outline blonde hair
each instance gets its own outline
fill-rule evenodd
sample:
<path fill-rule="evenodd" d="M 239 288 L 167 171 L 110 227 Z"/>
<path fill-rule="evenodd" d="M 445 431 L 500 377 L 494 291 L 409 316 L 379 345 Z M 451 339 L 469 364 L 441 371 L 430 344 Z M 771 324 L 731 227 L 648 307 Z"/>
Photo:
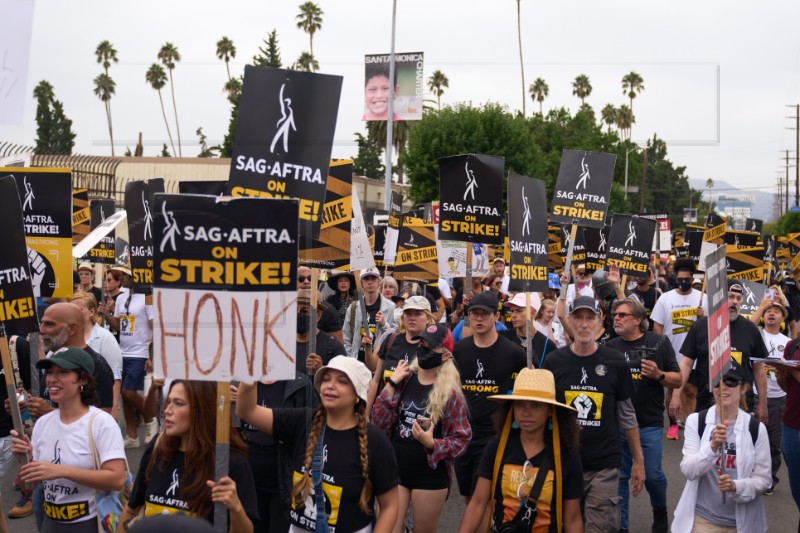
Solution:
<path fill-rule="evenodd" d="M 445 414 L 443 410 L 454 394 L 459 397 L 466 406 L 466 402 L 463 395 L 461 382 L 459 373 L 452 358 L 445 361 L 438 367 L 435 381 L 428 396 L 427 410 L 428 410 L 433 425 L 437 424 Z M 416 357 L 410 365 L 411 372 L 417 373 L 420 368 Z"/>
<path fill-rule="evenodd" d="M 401 315 L 399 323 L 396 330 L 400 334 L 406 334 L 405 321 L 404 311 Z M 430 311 L 424 310 L 420 310 L 427 316 L 428 325 L 434 325 L 436 322 L 434 315 Z"/>
<path fill-rule="evenodd" d="M 97 311 L 97 301 L 94 295 L 91 293 L 83 291 L 77 291 L 69 298 L 70 302 L 76 300 L 83 300 L 87 308 L 94 317 Z"/>
<path fill-rule="evenodd" d="M 780 298 L 781 302 L 783 306 L 788 308 L 789 304 L 788 300 L 783 292 L 780 287 L 776 285 L 773 285 L 769 288 L 775 290 L 775 292 Z"/>
<path fill-rule="evenodd" d="M 541 304 L 539 309 L 536 313 L 534 317 L 534 320 L 539 320 L 543 315 L 544 310 L 546 305 L 552 305 L 555 309 L 555 303 L 553 300 L 549 299 L 545 299 L 541 301 Z"/>

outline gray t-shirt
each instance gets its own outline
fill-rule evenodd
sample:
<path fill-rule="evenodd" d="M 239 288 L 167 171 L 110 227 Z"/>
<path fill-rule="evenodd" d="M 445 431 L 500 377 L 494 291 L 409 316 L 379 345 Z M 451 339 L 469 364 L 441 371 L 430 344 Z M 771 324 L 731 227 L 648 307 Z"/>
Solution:
<path fill-rule="evenodd" d="M 736 527 L 736 504 L 731 493 L 727 493 L 723 503 L 722 493 L 719 489 L 718 482 L 720 462 L 724 459 L 725 463 L 725 473 L 735 480 L 737 479 L 735 436 L 731 430 L 728 435 L 728 440 L 723 447 L 725 452 L 717 460 L 716 467 L 711 469 L 703 476 L 699 480 L 698 490 L 695 510 L 697 514 L 717 525 L 727 527 Z"/>

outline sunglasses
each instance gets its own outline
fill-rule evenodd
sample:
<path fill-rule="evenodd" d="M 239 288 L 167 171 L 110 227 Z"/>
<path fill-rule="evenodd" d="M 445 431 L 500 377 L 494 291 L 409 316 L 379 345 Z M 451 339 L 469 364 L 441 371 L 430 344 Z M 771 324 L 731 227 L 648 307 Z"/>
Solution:
<path fill-rule="evenodd" d="M 301 283 L 305 282 L 306 281 L 311 281 L 312 277 L 310 275 L 308 276 L 298 276 L 298 282 Z"/>
<path fill-rule="evenodd" d="M 726 376 L 722 378 L 721 382 L 724 383 L 726 387 L 730 388 L 734 388 L 739 387 L 741 383 L 738 379 L 731 377 Z"/>
<path fill-rule="evenodd" d="M 629 316 L 633 316 L 633 313 L 617 312 L 612 314 L 612 317 L 617 318 L 624 318 Z"/>

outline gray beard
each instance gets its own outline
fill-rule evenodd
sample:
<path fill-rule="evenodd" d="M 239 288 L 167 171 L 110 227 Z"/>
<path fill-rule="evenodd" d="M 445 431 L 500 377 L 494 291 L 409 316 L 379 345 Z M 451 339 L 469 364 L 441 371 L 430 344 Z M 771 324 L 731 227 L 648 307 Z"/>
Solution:
<path fill-rule="evenodd" d="M 66 325 L 57 336 L 43 336 L 41 337 L 44 349 L 47 351 L 54 351 L 59 349 L 63 347 L 67 341 L 69 334 L 68 333 Z"/>

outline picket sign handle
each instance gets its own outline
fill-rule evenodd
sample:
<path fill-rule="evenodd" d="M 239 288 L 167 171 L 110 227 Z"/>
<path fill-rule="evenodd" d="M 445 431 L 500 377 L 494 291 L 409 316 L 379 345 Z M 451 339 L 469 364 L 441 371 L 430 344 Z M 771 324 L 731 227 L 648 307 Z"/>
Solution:
<path fill-rule="evenodd" d="M 319 273 L 318 269 L 311 267 L 311 284 L 310 305 L 309 314 L 310 318 L 307 356 L 316 352 L 317 348 L 316 343 L 317 312 L 318 298 L 318 291 L 317 287 L 319 282 Z"/>
<path fill-rule="evenodd" d="M 217 396 L 215 464 L 215 482 L 219 483 L 221 478 L 228 476 L 229 472 L 230 414 L 231 405 L 230 400 L 230 382 L 217 381 Z M 223 503 L 217 501 L 214 505 L 214 528 L 217 533 L 228 533 L 227 509 Z"/>
<path fill-rule="evenodd" d="M 623 292 L 623 295 L 627 288 L 628 278 L 628 274 L 623 274 L 621 277 L 620 282 L 620 286 Z"/>
<path fill-rule="evenodd" d="M 526 329 L 527 343 L 526 347 L 527 357 L 527 368 L 533 368 L 532 357 L 532 344 L 533 336 L 535 331 L 532 326 L 531 307 L 531 293 L 527 289 L 525 292 L 525 313 Z"/>
<path fill-rule="evenodd" d="M 16 400 L 17 396 L 16 387 L 14 381 L 14 372 L 9 349 L 8 340 L 5 334 L 5 329 L 4 324 L 0 323 L 0 354 L 2 358 L 2 366 L 5 377 L 5 381 L 13 424 L 14 428 L 19 436 L 23 436 L 24 434 L 19 404 Z M 16 455 L 21 466 L 29 463 L 29 458 L 27 454 Z M 25 483 L 25 488 L 33 488 L 27 483 Z"/>
<path fill-rule="evenodd" d="M 564 272 L 567 273 L 570 278 L 570 280 L 575 278 L 574 277 L 571 269 L 572 265 L 572 258 L 574 250 L 574 244 L 577 233 L 578 226 L 577 219 L 573 219 L 571 229 L 570 236 L 570 240 L 567 252 L 566 261 L 564 267 Z"/>

